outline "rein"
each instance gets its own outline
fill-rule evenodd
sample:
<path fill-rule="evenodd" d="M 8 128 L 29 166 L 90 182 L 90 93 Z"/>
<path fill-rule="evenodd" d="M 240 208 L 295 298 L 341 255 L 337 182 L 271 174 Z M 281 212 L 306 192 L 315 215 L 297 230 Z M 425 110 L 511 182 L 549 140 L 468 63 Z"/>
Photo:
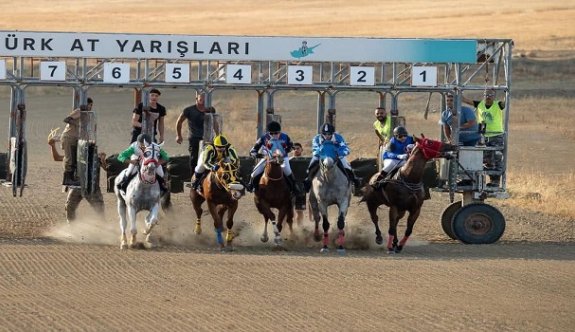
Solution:
<path fill-rule="evenodd" d="M 417 141 L 416 146 L 421 149 L 426 160 L 428 160 L 439 157 L 441 153 L 440 150 L 442 146 L 442 142 L 432 141 L 425 139 L 424 138 L 423 143 L 418 142 Z"/>

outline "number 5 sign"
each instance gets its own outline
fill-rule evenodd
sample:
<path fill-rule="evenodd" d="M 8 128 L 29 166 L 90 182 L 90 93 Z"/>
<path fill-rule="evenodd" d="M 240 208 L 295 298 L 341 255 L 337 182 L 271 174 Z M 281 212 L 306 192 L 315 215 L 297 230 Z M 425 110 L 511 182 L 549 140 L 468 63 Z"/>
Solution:
<path fill-rule="evenodd" d="M 437 67 L 425 66 L 412 66 L 412 86 L 437 86 Z"/>
<path fill-rule="evenodd" d="M 130 79 L 130 65 L 121 63 L 104 63 L 104 72 L 103 83 L 129 83 Z"/>

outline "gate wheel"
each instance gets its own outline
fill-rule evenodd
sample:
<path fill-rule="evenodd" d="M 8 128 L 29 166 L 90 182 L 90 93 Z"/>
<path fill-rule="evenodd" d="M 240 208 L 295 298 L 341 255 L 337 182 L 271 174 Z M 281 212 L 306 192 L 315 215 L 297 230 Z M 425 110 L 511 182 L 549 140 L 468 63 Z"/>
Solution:
<path fill-rule="evenodd" d="M 453 218 L 456 213 L 461 209 L 462 205 L 462 201 L 456 201 L 447 206 L 442 213 L 441 218 L 441 222 L 442 228 L 446 235 L 447 235 L 454 240 L 458 240 L 453 230 Z"/>
<path fill-rule="evenodd" d="M 472 203 L 461 208 L 453 217 L 453 234 L 462 242 L 468 244 L 490 244 L 498 241 L 503 234 L 505 229 L 505 219 L 501 212 L 496 208 L 490 205 L 482 203 Z"/>

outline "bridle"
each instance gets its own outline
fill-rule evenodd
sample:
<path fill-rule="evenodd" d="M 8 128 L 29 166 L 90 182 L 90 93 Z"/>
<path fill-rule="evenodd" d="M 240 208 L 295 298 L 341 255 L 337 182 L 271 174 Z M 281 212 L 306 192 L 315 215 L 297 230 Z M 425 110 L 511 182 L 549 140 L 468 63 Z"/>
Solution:
<path fill-rule="evenodd" d="M 420 149 L 421 150 L 423 154 L 425 159 L 428 160 L 439 157 L 442 154 L 441 149 L 443 145 L 443 143 L 439 141 L 432 140 L 425 138 L 421 140 L 416 142 L 416 147 Z"/>

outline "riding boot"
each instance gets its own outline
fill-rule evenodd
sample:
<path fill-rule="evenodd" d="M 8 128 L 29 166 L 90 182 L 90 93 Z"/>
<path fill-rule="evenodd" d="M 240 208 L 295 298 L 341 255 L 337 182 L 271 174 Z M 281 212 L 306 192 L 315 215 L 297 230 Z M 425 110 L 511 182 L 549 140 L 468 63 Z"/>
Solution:
<path fill-rule="evenodd" d="M 193 190 L 197 190 L 199 188 L 202 176 L 202 173 L 194 172 L 194 178 L 193 176 L 194 181 L 192 183 L 192 188 Z"/>
<path fill-rule="evenodd" d="M 303 180 L 304 190 L 306 193 L 310 191 L 311 187 L 311 183 L 313 178 L 319 169 L 319 161 L 316 160 L 310 164 L 307 170 L 307 175 L 306 179 Z"/>
<path fill-rule="evenodd" d="M 381 187 L 384 183 L 385 178 L 387 177 L 388 173 L 382 169 L 375 180 L 371 183 L 369 184 L 375 189 L 377 189 Z"/>
<path fill-rule="evenodd" d="M 301 193 L 301 191 L 298 185 L 297 186 L 297 181 L 295 178 L 294 174 L 293 173 L 289 175 L 291 176 L 286 176 L 286 181 L 288 184 L 290 191 L 291 194 L 295 196 L 300 195 Z"/>
<path fill-rule="evenodd" d="M 165 193 L 169 192 L 168 191 L 168 188 L 167 188 L 165 179 L 159 175 L 157 174 L 156 173 L 156 178 L 158 182 L 160 187 L 162 197 Z"/>
<path fill-rule="evenodd" d="M 132 173 L 134 174 L 124 175 L 123 179 L 119 182 L 117 186 L 119 190 L 125 192 L 127 189 L 128 185 L 133 178 L 135 177 L 136 173 L 137 172 Z"/>
<path fill-rule="evenodd" d="M 257 175 L 254 177 L 250 177 L 250 179 L 247 185 L 246 191 L 247 190 L 249 192 L 253 192 L 257 190 L 258 188 L 259 182 L 263 174 L 264 173 Z"/>
<path fill-rule="evenodd" d="M 345 170 L 347 175 L 349 179 L 353 184 L 355 188 L 360 188 L 361 186 L 361 181 L 355 175 L 352 169 L 350 169 L 346 168 Z"/>

